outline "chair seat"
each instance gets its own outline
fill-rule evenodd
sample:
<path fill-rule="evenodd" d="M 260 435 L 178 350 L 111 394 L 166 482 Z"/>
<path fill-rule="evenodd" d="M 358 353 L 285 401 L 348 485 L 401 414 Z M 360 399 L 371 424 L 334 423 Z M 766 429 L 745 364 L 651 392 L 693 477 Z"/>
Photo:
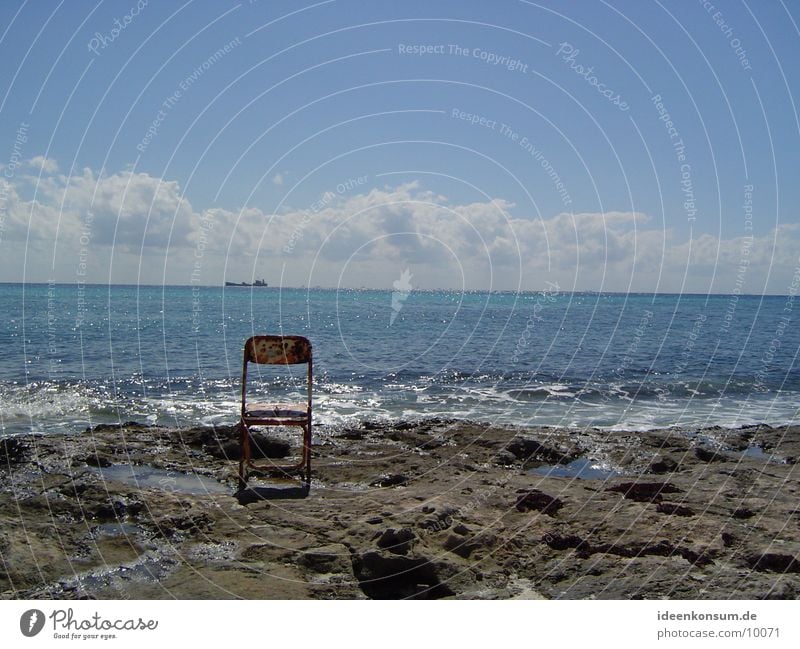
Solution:
<path fill-rule="evenodd" d="M 275 404 L 251 403 L 247 405 L 244 415 L 245 419 L 252 420 L 268 419 L 271 420 L 292 420 L 304 421 L 308 419 L 308 411 L 305 404 Z"/>

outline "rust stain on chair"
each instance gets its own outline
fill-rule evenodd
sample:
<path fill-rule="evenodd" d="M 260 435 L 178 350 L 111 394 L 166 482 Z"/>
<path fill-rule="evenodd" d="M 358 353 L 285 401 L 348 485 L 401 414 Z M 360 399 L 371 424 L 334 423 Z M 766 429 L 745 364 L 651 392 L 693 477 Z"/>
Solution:
<path fill-rule="evenodd" d="M 307 338 L 300 336 L 259 335 L 248 338 L 244 347 L 242 377 L 241 410 L 239 426 L 240 455 L 239 472 L 239 488 L 244 489 L 251 474 L 284 475 L 303 475 L 307 486 L 310 484 L 311 469 L 312 387 L 312 344 Z M 305 403 L 296 404 L 274 403 L 247 403 L 247 369 L 249 363 L 279 365 L 307 364 L 307 399 Z M 256 464 L 252 458 L 250 426 L 291 426 L 303 428 L 303 445 L 302 458 L 296 465 L 283 466 Z"/>
<path fill-rule="evenodd" d="M 254 336 L 247 341 L 246 348 L 249 344 L 249 361 L 262 364 L 296 364 L 309 362 L 311 358 L 311 343 L 306 338 L 298 336 Z"/>

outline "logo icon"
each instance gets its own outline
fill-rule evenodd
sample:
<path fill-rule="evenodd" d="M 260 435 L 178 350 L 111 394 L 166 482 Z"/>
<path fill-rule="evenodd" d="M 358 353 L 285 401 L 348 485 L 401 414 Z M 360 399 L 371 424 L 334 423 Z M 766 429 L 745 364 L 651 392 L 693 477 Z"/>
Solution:
<path fill-rule="evenodd" d="M 401 274 L 400 278 L 393 282 L 394 291 L 392 293 L 392 299 L 391 304 L 392 312 L 390 318 L 390 326 L 392 325 L 400 312 L 403 308 L 404 303 L 411 293 L 413 288 L 410 282 L 412 275 L 407 267 Z"/>
<path fill-rule="evenodd" d="M 23 635 L 27 637 L 32 637 L 37 635 L 42 629 L 45 623 L 45 616 L 43 612 L 37 609 L 31 609 L 24 612 L 20 619 L 20 629 Z"/>

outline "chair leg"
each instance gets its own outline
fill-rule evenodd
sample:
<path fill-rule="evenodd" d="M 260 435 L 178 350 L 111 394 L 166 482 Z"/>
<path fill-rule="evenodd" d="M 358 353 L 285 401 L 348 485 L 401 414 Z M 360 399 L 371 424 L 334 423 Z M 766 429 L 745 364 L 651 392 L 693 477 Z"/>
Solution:
<path fill-rule="evenodd" d="M 251 466 L 252 454 L 250 443 L 251 439 L 249 428 L 243 420 L 238 423 L 240 455 L 238 477 L 239 491 L 243 490 L 247 487 L 248 475 L 247 467 Z M 290 472 L 295 476 L 299 469 L 304 475 L 306 485 L 310 487 L 311 477 L 311 447 L 312 443 L 311 424 L 303 425 L 302 457 L 299 464 L 289 467 L 273 467 L 274 471 Z"/>
<path fill-rule="evenodd" d="M 245 473 L 245 462 L 249 460 L 250 451 L 249 446 L 249 431 L 243 421 L 240 421 L 239 426 L 239 444 L 240 456 L 238 478 L 238 482 L 239 490 L 244 490 L 247 485 L 247 479 Z"/>
<path fill-rule="evenodd" d="M 310 485 L 311 479 L 311 427 L 310 424 L 303 427 L 304 434 L 303 445 L 303 457 L 304 463 L 305 481 L 307 485 Z"/>

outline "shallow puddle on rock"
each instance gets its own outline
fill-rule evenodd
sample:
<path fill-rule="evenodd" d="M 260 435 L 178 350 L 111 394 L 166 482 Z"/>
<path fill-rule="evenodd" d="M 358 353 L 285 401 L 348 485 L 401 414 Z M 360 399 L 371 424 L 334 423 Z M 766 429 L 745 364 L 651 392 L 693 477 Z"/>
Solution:
<path fill-rule="evenodd" d="M 750 446 L 742 452 L 742 456 L 746 457 L 764 460 L 771 463 L 786 464 L 786 458 L 764 451 L 760 446 Z"/>
<path fill-rule="evenodd" d="M 119 537 L 127 537 L 143 533 L 142 529 L 132 523 L 118 522 L 114 523 L 104 523 L 96 526 L 95 533 L 99 536 L 114 538 Z"/>
<path fill-rule="evenodd" d="M 152 488 L 179 493 L 198 495 L 213 493 L 217 494 L 230 493 L 230 489 L 214 479 L 197 474 L 188 474 L 170 470 L 157 469 L 149 466 L 120 464 L 98 469 L 105 480 L 117 481 L 143 488 Z"/>
<path fill-rule="evenodd" d="M 530 470 L 529 473 L 548 477 L 556 477 L 593 480 L 602 480 L 617 477 L 622 474 L 615 471 L 606 469 L 593 465 L 590 459 L 584 458 L 579 458 L 565 465 L 555 465 L 541 466 Z"/>
<path fill-rule="evenodd" d="M 157 582 L 166 577 L 174 568 L 174 561 L 146 555 L 142 555 L 138 560 L 130 564 L 106 567 L 95 572 L 79 576 L 66 585 L 68 590 L 86 594 L 93 598 L 103 598 L 107 599 L 111 596 L 121 599 L 129 594 L 131 582 L 150 583 Z"/>

